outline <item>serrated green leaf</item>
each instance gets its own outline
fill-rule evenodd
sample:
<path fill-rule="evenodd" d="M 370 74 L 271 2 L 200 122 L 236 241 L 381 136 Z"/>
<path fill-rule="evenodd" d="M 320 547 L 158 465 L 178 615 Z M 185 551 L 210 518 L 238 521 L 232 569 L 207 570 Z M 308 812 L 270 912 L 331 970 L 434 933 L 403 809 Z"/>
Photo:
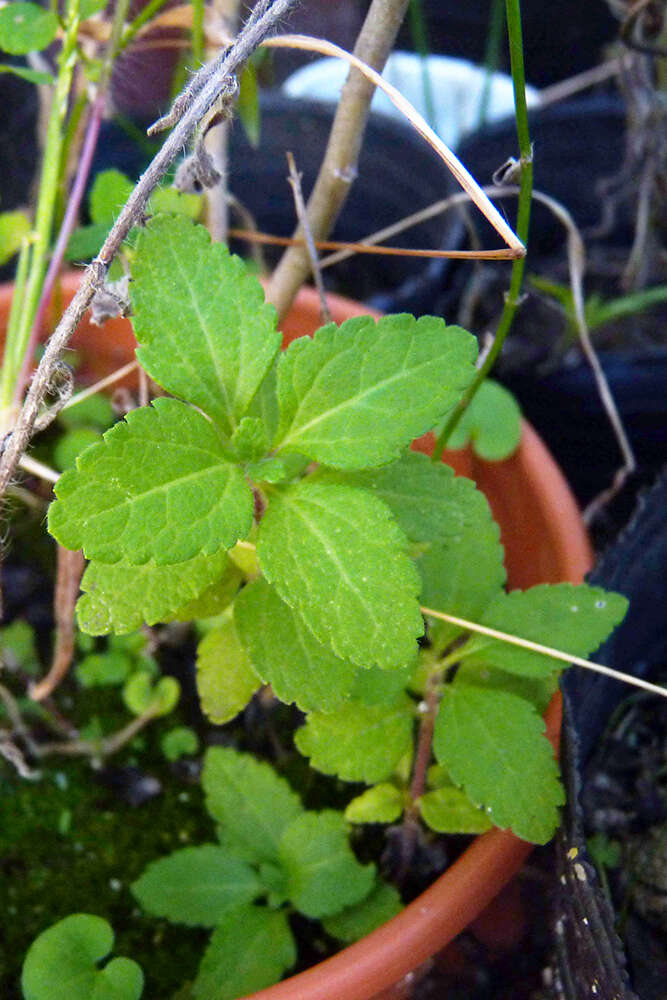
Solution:
<path fill-rule="evenodd" d="M 386 671 L 376 667 L 372 667 L 358 672 L 354 686 L 351 692 L 351 697 L 355 700 L 371 706 L 378 705 L 391 705 L 395 704 L 400 694 L 408 688 L 415 673 L 415 665 L 414 663 L 398 670 Z"/>
<path fill-rule="evenodd" d="M 269 444 L 265 426 L 260 418 L 246 416 L 241 419 L 232 436 L 230 446 L 237 460 L 242 463 L 255 461 L 261 458 L 268 449 Z"/>
<path fill-rule="evenodd" d="M 464 659 L 457 674 L 457 684 L 467 684 L 492 690 L 508 691 L 528 701 L 543 715 L 554 693 L 558 688 L 558 670 L 553 671 L 546 676 L 538 677 L 515 674 L 480 663 L 472 663 Z"/>
<path fill-rule="evenodd" d="M 16 76 L 36 85 L 44 85 L 49 86 L 55 84 L 55 78 L 51 73 L 31 69 L 26 67 L 9 64 L 0 64 L 0 73 L 8 73 Z"/>
<path fill-rule="evenodd" d="M 487 813 L 472 804 L 469 798 L 462 789 L 451 786 L 438 788 L 422 795 L 417 801 L 422 819 L 433 831 L 450 834 L 480 834 L 491 828 L 492 823 Z"/>
<path fill-rule="evenodd" d="M 248 464 L 246 468 L 246 474 L 248 478 L 256 482 L 278 483 L 289 479 L 298 478 L 305 470 L 310 463 L 309 459 L 297 454 L 292 454 L 277 458 L 268 458 Z"/>
<path fill-rule="evenodd" d="M 76 677 L 83 687 L 111 686 L 124 683 L 133 670 L 133 662 L 131 657 L 121 651 L 110 649 L 103 653 L 94 653 L 87 656 L 78 664 L 75 670 Z"/>
<path fill-rule="evenodd" d="M 361 865 L 350 848 L 346 823 L 342 814 L 331 809 L 319 813 L 306 812 L 294 819 L 284 831 L 280 843 L 280 859 L 287 874 L 287 891 L 292 904 L 303 914 L 313 919 L 337 913 L 345 907 L 359 902 L 369 894 L 375 880 L 375 864 Z"/>
<path fill-rule="evenodd" d="M 207 751 L 202 774 L 202 784 L 206 797 L 206 806 L 212 817 L 219 823 L 226 842 L 234 845 L 234 851 L 247 860 L 274 862 L 278 860 L 278 849 L 283 831 L 292 820 L 303 812 L 299 797 L 290 787 L 268 764 L 255 760 L 251 755 L 238 752 L 228 748 L 213 747 Z"/>
<path fill-rule="evenodd" d="M 269 441 L 273 441 L 277 429 L 279 418 L 277 395 L 277 367 L 279 354 L 277 355 L 260 384 L 255 395 L 249 405 L 247 412 L 248 416 L 259 418 L 266 428 Z"/>
<path fill-rule="evenodd" d="M 544 722 L 531 704 L 513 694 L 454 683 L 445 687 L 435 724 L 433 745 L 436 759 L 446 766 L 454 782 L 463 787 L 473 804 L 486 808 L 495 826 L 511 829 L 519 837 L 535 843 L 546 843 L 552 836 L 559 822 L 558 807 L 564 803 L 563 789 L 558 778 L 558 769 L 551 746 L 544 735 Z"/>
<path fill-rule="evenodd" d="M 250 902 L 262 893 L 262 885 L 250 866 L 234 854 L 213 843 L 201 846 L 184 848 L 151 863 L 131 886 L 132 893 L 144 909 L 153 915 L 167 918 L 173 922 L 190 926 L 215 927 L 223 915 L 242 904 Z"/>
<path fill-rule="evenodd" d="M 448 447 L 452 449 L 463 449 L 470 440 L 474 451 L 481 459 L 488 461 L 500 461 L 512 455 L 518 447 L 521 437 L 521 411 L 513 395 L 496 381 L 486 379 L 479 388 L 448 441 Z"/>
<path fill-rule="evenodd" d="M 148 202 L 147 214 L 153 215 L 160 212 L 175 215 L 183 215 L 195 221 L 201 216 L 203 201 L 202 195 L 190 192 L 183 192 L 171 187 L 165 187 L 155 190 Z"/>
<path fill-rule="evenodd" d="M 223 724 L 233 718 L 244 709 L 262 683 L 239 637 L 234 620 L 230 615 L 217 627 L 208 632 L 199 644 L 197 652 L 197 687 L 203 712 L 216 724 Z"/>
<path fill-rule="evenodd" d="M 372 706 L 350 701 L 332 714 L 312 713 L 308 717 L 305 725 L 295 733 L 295 743 L 300 752 L 310 758 L 311 766 L 327 774 L 335 774 L 346 781 L 363 781 L 371 785 L 391 776 L 400 759 L 411 749 L 414 718 L 414 703 L 406 696 L 400 696 L 393 705 L 380 705 Z"/>
<path fill-rule="evenodd" d="M 50 10 L 46 10 L 35 3 L 19 1 L 10 3 L 0 10 L 0 49 L 14 55 L 23 55 L 46 48 L 56 37 L 58 26 L 57 16 Z"/>
<path fill-rule="evenodd" d="M 197 735 L 193 729 L 185 726 L 178 726 L 169 730 L 161 736 L 160 746 L 163 753 L 167 760 L 173 762 L 178 760 L 182 757 L 194 754 L 197 752 L 199 745 Z"/>
<path fill-rule="evenodd" d="M 240 469 L 226 460 L 222 443 L 214 427 L 198 411 L 174 399 L 158 398 L 148 407 L 137 409 L 105 433 L 102 443 L 86 450 L 78 459 L 76 469 L 66 471 L 54 487 L 58 499 L 49 508 L 49 530 L 67 549 L 83 548 L 86 556 L 109 564 L 125 559 L 135 566 L 154 560 L 159 565 L 181 563 L 199 554 L 212 555 L 221 548 L 231 548 L 238 539 L 248 535 L 253 517 L 253 497 Z"/>
<path fill-rule="evenodd" d="M 345 943 L 351 943 L 364 937 L 399 913 L 403 908 L 400 895 L 395 887 L 384 882 L 378 882 L 368 897 L 358 904 L 347 908 L 340 913 L 324 919 L 322 923 L 327 933 Z"/>
<path fill-rule="evenodd" d="M 584 584 L 577 585 L 563 583 L 538 585 L 526 591 L 519 591 L 498 595 L 481 616 L 481 624 L 582 657 L 588 656 L 603 642 L 626 613 L 628 601 L 623 595 Z M 563 668 L 562 662 L 479 634 L 473 637 L 466 646 L 466 655 L 471 663 L 498 667 L 509 672 L 532 677 L 543 677 Z M 473 655 L 467 656 L 468 649 L 474 650 Z"/>
<path fill-rule="evenodd" d="M 360 824 L 371 823 L 391 823 L 395 821 L 402 815 L 405 805 L 404 796 L 400 789 L 389 783 L 380 783 L 368 789 L 349 803 L 345 811 L 345 818 L 348 822 Z"/>
<path fill-rule="evenodd" d="M 174 620 L 190 620 L 198 616 L 187 612 L 197 610 L 196 601 L 212 587 L 219 587 L 218 600 L 223 603 L 225 595 L 231 600 L 239 584 L 239 575 L 230 564 L 225 552 L 221 550 L 212 555 L 198 555 L 184 562 L 167 566 L 157 566 L 151 561 L 141 566 L 132 566 L 125 561 L 109 565 L 92 561 L 85 570 L 81 585 L 83 593 L 76 605 L 79 626 L 83 631 L 93 635 L 101 635 L 113 632 L 121 634 L 133 632 L 144 623 L 149 625 Z"/>
<path fill-rule="evenodd" d="M 100 172 L 96 177 L 91 190 L 89 203 L 91 220 L 93 224 L 113 224 L 118 214 L 134 189 L 134 184 L 128 177 L 116 169 L 109 169 Z"/>
<path fill-rule="evenodd" d="M 0 266 L 5 264 L 20 248 L 23 240 L 30 231 L 31 226 L 30 221 L 26 214 L 22 211 L 0 212 Z"/>
<path fill-rule="evenodd" d="M 276 912 L 264 907 L 245 906 L 225 915 L 214 932 L 202 960 L 192 991 L 193 1000 L 230 1000 L 253 993 L 277 982 L 296 961 L 296 948 L 285 912 Z"/>
<path fill-rule="evenodd" d="M 319 330 L 313 338 L 297 338 L 280 358 L 278 365 L 278 398 L 281 415 L 276 444 L 281 450 L 298 452 L 331 467 L 353 469 L 380 465 L 392 461 L 411 440 L 430 429 L 457 400 L 475 375 L 476 339 L 459 327 L 446 327 L 443 320 L 433 317 L 414 318 L 406 314 L 381 318 L 376 324 L 370 316 L 348 320 L 338 328 L 332 323 Z"/>
<path fill-rule="evenodd" d="M 255 669 L 263 681 L 270 684 L 277 697 L 285 703 L 295 702 L 302 711 L 332 711 L 343 703 L 351 691 L 358 669 L 354 664 L 339 658 L 328 648 L 317 642 L 298 614 L 281 600 L 274 588 L 261 579 L 243 589 L 235 603 L 234 614 L 243 645 L 248 651 Z"/>
<path fill-rule="evenodd" d="M 101 970 L 96 964 L 107 955 L 113 946 L 114 934 L 108 922 L 101 917 L 87 914 L 73 914 L 59 921 L 40 934 L 30 946 L 23 965 L 21 985 L 25 1000 L 138 1000 L 143 990 L 143 974 L 139 965 L 128 959 L 114 959 Z"/>
<path fill-rule="evenodd" d="M 152 220 L 139 234 L 132 270 L 133 327 L 140 347 L 136 355 L 151 377 L 168 391 L 198 406 L 230 435 L 249 406 L 280 347 L 281 335 L 277 332 L 275 308 L 264 303 L 264 293 L 258 280 L 247 273 L 241 259 L 230 255 L 222 243 L 212 244 L 207 230 L 180 216 L 160 216 Z"/>
<path fill-rule="evenodd" d="M 424 631 L 417 598 L 419 583 L 415 567 L 405 552 L 406 541 L 384 504 L 367 492 L 344 486 L 330 486 L 302 481 L 273 496 L 259 529 L 258 554 L 264 574 L 285 602 L 297 610 L 319 642 L 329 645 L 340 658 L 367 667 L 376 663 L 383 668 L 398 668 L 412 661 L 416 653 L 416 640 Z"/>
<path fill-rule="evenodd" d="M 237 566 L 229 560 L 222 576 L 208 587 L 199 595 L 177 609 L 172 620 L 186 622 L 201 619 L 210 619 L 224 612 L 232 602 L 243 580 L 243 576 Z"/>
<path fill-rule="evenodd" d="M 111 223 L 99 223 L 80 227 L 73 231 L 69 240 L 65 256 L 68 261 L 83 261 L 94 257 L 98 254 L 111 228 Z"/>

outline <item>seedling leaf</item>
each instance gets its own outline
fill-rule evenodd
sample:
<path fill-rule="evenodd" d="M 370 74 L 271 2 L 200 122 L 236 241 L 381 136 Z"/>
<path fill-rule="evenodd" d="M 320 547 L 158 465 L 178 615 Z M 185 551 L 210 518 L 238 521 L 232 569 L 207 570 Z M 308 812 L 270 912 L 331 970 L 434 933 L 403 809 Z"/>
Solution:
<path fill-rule="evenodd" d="M 230 1000 L 253 993 L 276 982 L 296 961 L 296 948 L 285 912 L 279 912 L 263 907 L 243 906 L 224 915 L 213 934 L 202 960 L 192 991 L 193 1000 Z"/>
<path fill-rule="evenodd" d="M 144 909 L 155 916 L 164 917 L 174 922 L 191 926 L 216 927 L 223 915 L 245 903 L 249 903 L 261 893 L 262 885 L 251 867 L 233 853 L 212 843 L 201 846 L 184 848 L 149 864 L 141 876 L 131 886 L 132 893 Z"/>
<path fill-rule="evenodd" d="M 184 562 L 167 566 L 157 566 L 153 560 L 141 566 L 130 566 L 126 560 L 110 565 L 93 561 L 86 568 L 81 585 L 83 594 L 77 603 L 77 612 L 80 629 L 92 635 L 102 635 L 111 632 L 123 634 L 136 630 L 144 623 L 149 625 L 174 620 L 187 621 L 200 616 L 195 601 L 213 587 L 217 595 L 216 608 L 231 600 L 239 586 L 240 576 L 231 565 L 223 549 L 212 555 L 198 555 Z"/>
<path fill-rule="evenodd" d="M 481 616 L 481 624 L 585 658 L 596 650 L 625 615 L 629 603 L 623 595 L 584 584 L 578 585 L 562 583 L 538 585 L 527 590 L 498 595 Z M 561 663 L 547 656 L 529 651 L 486 636 L 476 635 L 470 642 L 469 647 L 475 651 L 468 662 L 499 667 L 509 672 L 532 677 L 543 677 L 563 668 Z"/>
<path fill-rule="evenodd" d="M 562 805 L 564 797 L 552 748 L 544 735 L 544 722 L 531 704 L 516 695 L 500 691 L 491 691 L 457 682 L 445 687 L 434 731 L 434 750 L 437 760 L 446 766 L 454 782 L 463 787 L 473 804 L 486 808 L 495 826 L 511 829 L 518 836 L 534 843 L 547 843 L 558 825 L 558 806 Z"/>
<path fill-rule="evenodd" d="M 0 266 L 5 264 L 20 249 L 23 239 L 29 234 L 31 226 L 30 221 L 24 212 L 20 211 L 0 212 Z"/>
<path fill-rule="evenodd" d="M 85 914 L 73 914 L 59 921 L 40 934 L 31 945 L 24 962 L 21 983 L 25 1000 L 138 1000 L 143 991 L 143 974 L 139 965 L 128 959 L 113 959 L 101 970 L 97 965 L 112 949 L 114 936 L 110 925 L 101 917 Z"/>
<path fill-rule="evenodd" d="M 280 450 L 295 451 L 331 467 L 352 469 L 376 466 L 392 461 L 411 440 L 430 429 L 459 398 L 474 376 L 475 339 L 459 327 L 447 327 L 442 319 L 427 316 L 417 320 L 407 314 L 385 317 L 375 323 L 370 316 L 348 320 L 338 328 L 332 323 L 320 329 L 313 339 L 303 337 L 293 342 L 279 360 L 277 392 L 281 414 L 276 443 Z"/>
<path fill-rule="evenodd" d="M 391 776 L 399 761 L 411 748 L 414 717 L 414 703 L 404 694 L 391 706 L 382 705 L 370 706 L 357 702 L 349 701 L 337 711 L 329 714 L 313 713 L 308 716 L 306 723 L 295 735 L 295 743 L 300 752 L 310 758 L 312 767 L 327 774 L 335 774 L 346 781 L 363 781 L 369 784 L 384 780 Z"/>
<path fill-rule="evenodd" d="M 388 783 L 380 783 L 368 789 L 349 803 L 345 811 L 345 817 L 348 822 L 360 824 L 369 823 L 391 823 L 398 819 L 403 813 L 405 804 L 403 793 L 395 785 Z"/>
<path fill-rule="evenodd" d="M 77 468 L 66 471 L 54 487 L 58 499 L 49 508 L 49 530 L 68 549 L 83 548 L 87 557 L 109 564 L 125 559 L 135 566 L 154 560 L 159 565 L 178 563 L 232 546 L 250 531 L 253 514 L 253 497 L 240 469 L 226 460 L 222 443 L 212 424 L 199 412 L 175 399 L 159 398 L 150 406 L 135 410 L 104 434 L 103 442 L 86 450 L 77 461 Z"/>
<path fill-rule="evenodd" d="M 228 748 L 213 747 L 207 751 L 202 774 L 202 784 L 205 792 L 207 809 L 213 818 L 220 824 L 226 843 L 233 845 L 234 852 L 249 861 L 277 861 L 281 835 L 289 823 L 303 811 L 299 797 L 290 787 L 268 764 L 255 760 L 251 755 L 240 753 Z"/>
<path fill-rule="evenodd" d="M 345 907 L 359 902 L 369 894 L 375 880 L 375 864 L 361 865 L 350 848 L 346 823 L 342 814 L 331 809 L 319 813 L 307 812 L 294 819 L 284 831 L 280 844 L 280 859 L 287 874 L 287 892 L 292 903 L 303 914 L 312 918 L 327 916 L 338 912 Z"/>
<path fill-rule="evenodd" d="M 384 882 L 379 881 L 368 896 L 360 903 L 347 908 L 340 913 L 324 919 L 322 923 L 327 933 L 345 943 L 351 943 L 362 938 L 397 915 L 403 908 L 400 896 L 395 887 Z"/>
<path fill-rule="evenodd" d="M 459 787 L 442 787 L 426 793 L 417 801 L 422 819 L 431 829 L 437 832 L 451 834 L 480 834 L 491 828 L 492 824 L 488 814 L 481 809 L 473 805 L 467 795 Z"/>
<path fill-rule="evenodd" d="M 223 724 L 233 718 L 244 709 L 261 683 L 258 675 L 240 640 L 233 618 L 227 615 L 223 622 L 206 634 L 199 644 L 197 654 L 197 687 L 203 712 L 216 724 Z"/>
<path fill-rule="evenodd" d="M 358 669 L 355 665 L 338 657 L 328 648 L 317 641 L 296 612 L 281 600 L 274 587 L 261 579 L 243 589 L 234 606 L 234 616 L 244 646 L 249 652 L 254 668 L 265 683 L 269 683 L 279 699 L 285 703 L 295 702 L 302 711 L 332 711 L 339 707 L 350 694 Z"/>
<path fill-rule="evenodd" d="M 139 344 L 138 358 L 151 377 L 171 393 L 197 405 L 230 436 L 255 395 L 280 346 L 281 336 L 276 330 L 276 313 L 272 306 L 265 304 L 260 282 L 247 272 L 240 258 L 230 256 L 223 244 L 212 244 L 206 229 L 181 216 L 156 216 L 139 235 L 132 270 L 133 327 Z"/>
<path fill-rule="evenodd" d="M 448 441 L 448 447 L 452 449 L 464 448 L 470 440 L 474 451 L 482 459 L 488 461 L 500 461 L 512 455 L 518 447 L 521 436 L 521 414 L 518 404 L 511 393 L 495 381 L 486 378 L 466 409 L 456 428 Z"/>
<path fill-rule="evenodd" d="M 386 669 L 400 667 L 415 659 L 417 638 L 424 632 L 418 603 L 419 581 L 413 564 L 405 552 L 406 541 L 384 504 L 366 492 L 345 486 L 330 486 L 301 481 L 273 497 L 259 528 L 258 553 L 263 572 L 285 602 L 297 610 L 319 642 L 329 645 L 339 657 L 368 668 L 375 663 Z"/>
<path fill-rule="evenodd" d="M 20 0 L 10 3 L 0 10 L 0 48 L 6 52 L 15 55 L 23 55 L 44 49 L 55 39 L 58 27 L 58 21 L 54 13 L 41 7 L 37 4 Z"/>
<path fill-rule="evenodd" d="M 188 727 L 184 726 L 177 726 L 167 731 L 161 738 L 160 745 L 163 753 L 168 760 L 174 762 L 185 756 L 194 754 L 198 751 L 199 743 L 195 731 Z"/>
<path fill-rule="evenodd" d="M 139 716 L 151 709 L 156 717 L 169 714 L 177 705 L 180 695 L 180 686 L 178 681 L 172 676 L 162 677 L 154 686 L 151 674 L 144 670 L 139 670 L 130 676 L 124 686 L 122 694 L 124 703 L 134 715 Z"/>

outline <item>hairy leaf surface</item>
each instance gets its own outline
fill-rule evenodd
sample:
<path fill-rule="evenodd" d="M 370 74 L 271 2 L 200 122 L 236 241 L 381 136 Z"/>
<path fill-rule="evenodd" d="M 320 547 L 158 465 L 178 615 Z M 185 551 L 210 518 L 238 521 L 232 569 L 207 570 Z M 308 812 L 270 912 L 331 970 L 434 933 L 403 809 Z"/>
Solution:
<path fill-rule="evenodd" d="M 221 725 L 233 718 L 246 707 L 261 682 L 241 642 L 233 619 L 230 614 L 220 625 L 210 630 L 199 644 L 197 652 L 197 688 L 202 710 L 215 724 Z"/>
<path fill-rule="evenodd" d="M 259 528 L 258 553 L 263 572 L 285 602 L 298 611 L 318 641 L 329 645 L 339 657 L 367 667 L 376 663 L 385 669 L 406 665 L 416 654 L 416 638 L 424 632 L 418 602 L 419 580 L 413 564 L 405 552 L 406 541 L 384 504 L 364 491 L 344 486 L 330 486 L 302 481 L 273 497 Z"/>
<path fill-rule="evenodd" d="M 361 865 L 350 848 L 347 825 L 342 814 L 331 809 L 318 813 L 308 811 L 292 821 L 283 834 L 280 845 L 280 859 L 287 874 L 287 892 L 292 903 L 304 915 L 316 918 L 336 913 L 345 907 L 359 902 L 369 894 L 375 880 L 375 864 Z"/>
<path fill-rule="evenodd" d="M 211 815 L 221 826 L 226 843 L 233 844 L 234 852 L 252 862 L 277 860 L 280 841 L 283 831 L 292 820 L 303 812 L 299 797 L 290 787 L 286 780 L 277 775 L 270 765 L 256 760 L 249 754 L 240 753 L 228 748 L 214 747 L 207 750 L 202 775 L 202 783 L 206 797 L 206 806 Z"/>
<path fill-rule="evenodd" d="M 91 635 L 124 634 L 137 630 L 143 623 L 151 625 L 172 620 L 189 620 L 197 616 L 181 613 L 187 603 L 193 601 L 210 587 L 218 584 L 230 574 L 237 590 L 239 576 L 234 574 L 224 549 L 210 556 L 199 555 L 182 563 L 166 566 L 156 566 L 154 559 L 141 566 L 131 566 L 126 560 L 113 564 L 90 562 L 80 583 L 83 593 L 76 605 L 80 629 Z"/>
<path fill-rule="evenodd" d="M 86 450 L 77 461 L 77 467 L 62 475 L 55 488 L 58 499 L 49 508 L 49 529 L 66 548 L 83 548 L 87 557 L 111 564 L 124 559 L 136 566 L 153 560 L 159 565 L 181 563 L 199 554 L 212 555 L 221 548 L 231 548 L 239 538 L 247 537 L 253 518 L 253 495 L 239 468 L 226 460 L 219 434 L 201 413 L 175 399 L 159 398 L 150 406 L 133 411 L 104 435 L 103 442 Z"/>
<path fill-rule="evenodd" d="M 131 887 L 134 896 L 145 910 L 154 915 L 167 918 L 173 922 L 192 926 L 215 927 L 224 914 L 244 903 L 248 903 L 261 893 L 263 887 L 251 867 L 232 853 L 214 844 L 206 844 L 201 846 L 184 848 L 151 863 Z"/>
<path fill-rule="evenodd" d="M 318 642 L 306 626 L 299 614 L 282 601 L 273 587 L 261 579 L 243 589 L 234 606 L 235 619 L 244 647 L 248 650 L 255 669 L 263 681 L 270 684 L 278 698 L 285 703 L 295 702 L 302 711 L 332 711 L 343 703 L 351 691 L 358 669 L 355 665 L 338 657 L 327 647 Z"/>
<path fill-rule="evenodd" d="M 276 443 L 280 450 L 296 451 L 331 467 L 352 469 L 381 465 L 394 459 L 411 440 L 430 429 L 457 400 L 473 378 L 476 342 L 470 334 L 458 327 L 447 327 L 442 319 L 427 316 L 417 320 L 407 314 L 381 318 L 376 324 L 370 316 L 348 320 L 338 328 L 332 323 L 319 330 L 313 338 L 301 338 L 293 342 L 279 360 L 277 390 L 281 416 Z"/>
<path fill-rule="evenodd" d="M 446 766 L 454 782 L 463 787 L 473 804 L 485 807 L 496 826 L 512 829 L 517 836 L 534 843 L 546 843 L 552 836 L 559 822 L 558 807 L 565 801 L 552 748 L 544 735 L 544 722 L 531 704 L 516 695 L 499 691 L 489 691 L 466 684 L 454 683 L 445 687 L 435 726 L 433 747 L 437 760 Z"/>
<path fill-rule="evenodd" d="M 212 244 L 207 230 L 182 216 L 156 216 L 139 234 L 132 270 L 133 327 L 139 344 L 138 358 L 151 377 L 171 393 L 197 405 L 229 435 L 245 413 L 281 345 L 281 336 L 276 330 L 275 308 L 264 303 L 264 293 L 258 280 L 248 273 L 242 261 L 219 243 Z"/>
<path fill-rule="evenodd" d="M 193 1000 L 230 1000 L 253 993 L 278 981 L 296 961 L 296 946 L 284 911 L 276 912 L 265 907 L 243 906 L 224 915 L 213 933 L 200 965 L 192 991 Z"/>
<path fill-rule="evenodd" d="M 335 774 L 346 781 L 363 781 L 369 784 L 384 780 L 391 776 L 400 760 L 411 748 L 414 717 L 414 703 L 404 694 L 392 705 L 369 706 L 358 702 L 349 701 L 337 711 L 329 714 L 313 713 L 308 716 L 306 723 L 295 735 L 295 742 L 300 752 L 309 757 L 314 768 L 328 774 Z"/>
<path fill-rule="evenodd" d="M 578 585 L 562 583 L 538 585 L 527 590 L 498 595 L 478 620 L 484 625 L 582 657 L 588 656 L 605 640 L 615 626 L 623 619 L 629 603 L 623 595 L 584 584 Z M 470 642 L 470 647 L 476 651 L 469 659 L 470 663 L 484 664 L 499 667 L 509 672 L 534 677 L 544 677 L 564 667 L 561 661 L 478 634 Z"/>

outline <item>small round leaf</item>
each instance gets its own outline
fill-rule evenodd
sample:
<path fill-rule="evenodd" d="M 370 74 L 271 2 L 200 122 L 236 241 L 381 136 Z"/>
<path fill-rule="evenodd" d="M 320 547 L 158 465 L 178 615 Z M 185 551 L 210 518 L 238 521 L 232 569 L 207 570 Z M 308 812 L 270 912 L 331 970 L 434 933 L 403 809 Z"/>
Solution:
<path fill-rule="evenodd" d="M 11 3 L 0 10 L 0 48 L 13 55 L 22 55 L 46 48 L 55 38 L 58 26 L 57 18 L 53 12 L 43 9 L 38 4 L 20 1 Z"/>

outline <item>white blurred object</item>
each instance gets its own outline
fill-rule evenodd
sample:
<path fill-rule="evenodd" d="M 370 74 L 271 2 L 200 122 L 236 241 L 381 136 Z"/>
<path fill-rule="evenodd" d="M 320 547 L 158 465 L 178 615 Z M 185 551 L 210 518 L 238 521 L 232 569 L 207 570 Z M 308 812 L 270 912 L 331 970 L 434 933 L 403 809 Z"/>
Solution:
<path fill-rule="evenodd" d="M 514 110 L 512 78 L 502 73 L 488 73 L 486 69 L 464 60 L 441 56 L 422 57 L 414 53 L 394 52 L 388 60 L 382 77 L 399 90 L 431 125 L 448 147 L 455 148 L 463 137 L 483 124 L 512 114 Z M 339 59 L 326 57 L 315 61 L 293 73 L 284 83 L 282 89 L 290 96 L 337 103 L 349 69 L 348 64 Z M 372 110 L 405 120 L 384 92 L 377 88 L 372 103 Z M 528 107 L 539 105 L 539 92 L 535 87 L 526 86 L 526 95 Z M 429 91 L 432 105 L 432 121 L 428 105 Z"/>

